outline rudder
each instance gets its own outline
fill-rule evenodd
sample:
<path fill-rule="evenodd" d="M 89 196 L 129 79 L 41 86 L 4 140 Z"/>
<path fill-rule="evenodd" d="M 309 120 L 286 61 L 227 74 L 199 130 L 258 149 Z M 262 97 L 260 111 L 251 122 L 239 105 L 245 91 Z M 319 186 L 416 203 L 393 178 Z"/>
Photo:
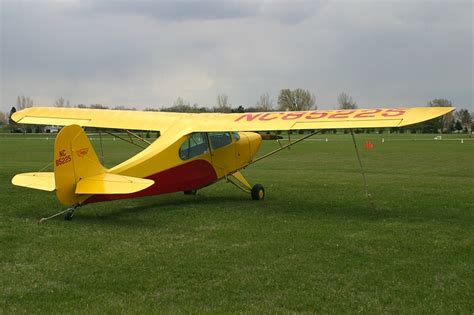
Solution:
<path fill-rule="evenodd" d="M 59 201 L 65 205 L 72 205 L 80 203 L 84 200 L 84 195 L 79 195 L 75 193 L 76 185 L 81 179 L 94 176 L 105 173 L 106 169 L 101 165 L 93 147 L 83 129 L 78 125 L 69 125 L 61 129 L 56 138 L 54 148 L 54 173 L 56 188 L 56 195 Z"/>

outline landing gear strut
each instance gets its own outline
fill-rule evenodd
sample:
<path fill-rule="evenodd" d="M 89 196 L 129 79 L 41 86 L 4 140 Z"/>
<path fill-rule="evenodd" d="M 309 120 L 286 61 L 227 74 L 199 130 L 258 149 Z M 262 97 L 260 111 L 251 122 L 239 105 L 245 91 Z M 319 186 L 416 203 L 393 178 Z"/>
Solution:
<path fill-rule="evenodd" d="M 251 195 L 252 200 L 263 200 L 265 196 L 265 194 L 264 187 L 260 184 L 256 184 L 252 187 L 248 181 L 245 178 L 239 171 L 232 173 L 228 176 L 226 176 L 226 181 L 232 184 L 241 190 Z"/>
<path fill-rule="evenodd" d="M 82 206 L 81 204 L 77 204 L 65 210 L 59 212 L 48 217 L 44 217 L 39 220 L 37 224 L 41 224 L 46 221 L 56 217 L 60 215 L 65 214 L 64 219 L 65 220 L 69 221 L 72 220 L 74 213 L 76 209 Z"/>

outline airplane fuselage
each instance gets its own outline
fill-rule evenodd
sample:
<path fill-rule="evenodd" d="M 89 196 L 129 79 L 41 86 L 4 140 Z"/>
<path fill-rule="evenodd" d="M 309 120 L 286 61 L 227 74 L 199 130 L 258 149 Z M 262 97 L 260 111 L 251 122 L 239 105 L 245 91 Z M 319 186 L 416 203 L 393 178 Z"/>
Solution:
<path fill-rule="evenodd" d="M 250 132 L 229 132 L 203 133 L 194 133 L 180 138 L 170 144 L 162 143 L 159 138 L 147 148 L 137 155 L 109 170 L 114 174 L 152 179 L 155 183 L 146 189 L 135 193 L 127 194 L 105 194 L 88 196 L 82 203 L 84 204 L 97 202 L 148 196 L 184 191 L 192 191 L 205 187 L 246 166 L 256 154 L 261 144 L 261 137 L 258 133 Z"/>

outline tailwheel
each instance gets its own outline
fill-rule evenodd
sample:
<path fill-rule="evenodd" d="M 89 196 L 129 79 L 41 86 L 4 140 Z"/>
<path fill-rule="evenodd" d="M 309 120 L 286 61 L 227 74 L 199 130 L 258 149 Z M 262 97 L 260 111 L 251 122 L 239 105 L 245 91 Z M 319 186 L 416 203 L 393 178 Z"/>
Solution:
<path fill-rule="evenodd" d="M 72 208 L 67 212 L 66 213 L 64 217 L 64 220 L 69 221 L 71 221 L 73 218 L 74 213 L 75 209 L 73 208 Z"/>
<path fill-rule="evenodd" d="M 265 196 L 265 194 L 264 187 L 260 184 L 256 184 L 252 187 L 251 192 L 251 196 L 253 200 L 263 200 Z"/>
<path fill-rule="evenodd" d="M 63 214 L 65 214 L 64 219 L 65 220 L 69 221 L 72 220 L 75 210 L 82 206 L 81 204 L 77 204 L 65 210 L 59 212 L 48 217 L 44 217 L 39 220 L 37 224 L 41 224 L 48 220 L 49 220 Z"/>
<path fill-rule="evenodd" d="M 197 194 L 197 190 L 196 189 L 194 190 L 188 190 L 184 191 L 184 194 L 187 195 L 195 195 Z"/>

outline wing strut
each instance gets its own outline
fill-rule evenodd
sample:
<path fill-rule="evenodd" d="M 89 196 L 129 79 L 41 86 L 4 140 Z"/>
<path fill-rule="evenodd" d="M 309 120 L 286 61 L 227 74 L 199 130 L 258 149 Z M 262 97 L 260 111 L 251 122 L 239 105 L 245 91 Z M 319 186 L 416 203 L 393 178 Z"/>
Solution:
<path fill-rule="evenodd" d="M 129 140 L 111 132 L 104 130 L 104 133 L 106 133 L 121 140 L 134 145 L 141 148 L 141 149 L 145 149 L 147 147 L 142 146 L 132 140 L 131 135 L 133 135 L 133 136 L 141 141 L 142 141 L 149 145 L 151 143 L 127 130 L 126 131 L 130 138 L 130 140 Z"/>
<path fill-rule="evenodd" d="M 363 178 L 364 186 L 365 193 L 367 198 L 370 200 L 371 196 L 368 190 L 368 185 L 363 166 L 360 156 L 357 144 L 355 140 L 353 129 L 350 129 L 351 134 L 355 150 L 356 154 L 359 164 L 361 172 Z"/>
<path fill-rule="evenodd" d="M 151 143 L 150 142 L 146 140 L 142 137 L 128 130 L 124 130 L 130 135 L 128 136 L 132 136 L 141 141 L 149 145 L 151 145 Z"/>
<path fill-rule="evenodd" d="M 283 145 L 283 147 L 279 141 L 277 142 L 280 144 L 280 148 L 274 150 L 248 163 L 245 167 L 263 159 L 276 153 L 284 149 L 289 148 L 293 145 L 306 139 L 312 136 L 321 132 L 321 130 L 316 130 L 311 133 L 299 139 L 293 141 L 289 140 L 290 141 L 287 145 Z"/>
<path fill-rule="evenodd" d="M 99 129 L 100 149 L 101 147 L 101 163 L 104 164 L 104 154 L 103 150 L 102 137 L 102 133 Z"/>

